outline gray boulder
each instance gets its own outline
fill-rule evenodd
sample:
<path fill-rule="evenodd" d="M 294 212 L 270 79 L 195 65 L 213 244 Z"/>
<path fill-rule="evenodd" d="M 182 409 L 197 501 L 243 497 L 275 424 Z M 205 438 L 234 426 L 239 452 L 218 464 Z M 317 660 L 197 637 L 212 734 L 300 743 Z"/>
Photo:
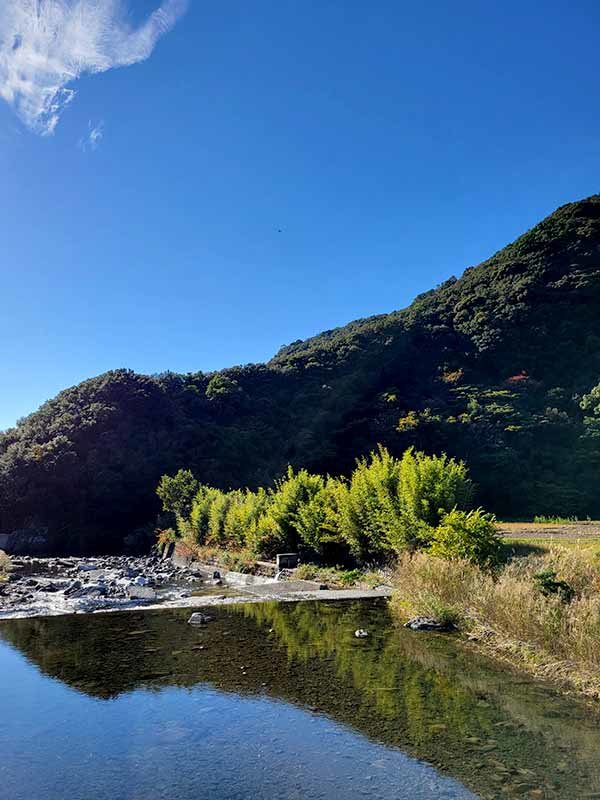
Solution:
<path fill-rule="evenodd" d="M 156 599 L 157 595 L 154 589 L 148 586 L 130 585 L 132 586 L 127 587 L 127 596 L 131 599 L 148 600 L 152 600 Z"/>
<path fill-rule="evenodd" d="M 446 632 L 454 629 L 454 626 L 450 623 L 442 623 L 432 618 L 422 617 L 416 617 L 406 622 L 404 627 L 417 631 L 431 631 Z"/>
<path fill-rule="evenodd" d="M 194 612 L 188 620 L 188 624 L 197 625 L 204 625 L 208 623 L 212 618 L 206 615 L 201 612 Z"/>

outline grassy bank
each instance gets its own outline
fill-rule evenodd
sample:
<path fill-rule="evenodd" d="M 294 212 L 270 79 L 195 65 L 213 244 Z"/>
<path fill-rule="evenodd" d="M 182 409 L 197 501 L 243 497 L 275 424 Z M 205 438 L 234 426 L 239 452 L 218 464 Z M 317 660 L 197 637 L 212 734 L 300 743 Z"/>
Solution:
<path fill-rule="evenodd" d="M 467 633 L 477 646 L 536 675 L 558 681 L 561 685 L 600 699 L 600 566 L 587 550 L 554 547 L 545 552 L 514 559 L 496 572 L 487 571 L 467 561 L 441 559 L 422 553 L 400 558 L 394 576 L 395 593 L 392 603 L 398 618 L 403 621 L 412 615 L 425 615 L 450 623 Z"/>
<path fill-rule="evenodd" d="M 506 555 L 512 557 L 533 554 L 541 555 L 549 553 L 558 547 L 579 552 L 590 558 L 600 557 L 600 537 L 594 537 L 583 538 L 573 537 L 543 536 L 545 537 L 507 537 L 503 538 L 504 551 Z"/>
<path fill-rule="evenodd" d="M 294 572 L 294 579 L 316 581 L 326 585 L 330 588 L 350 588 L 373 589 L 383 585 L 390 585 L 392 578 L 391 570 L 383 568 L 365 569 L 356 568 L 352 569 L 345 569 L 338 567 L 323 567 L 314 564 L 306 563 L 299 566 Z"/>

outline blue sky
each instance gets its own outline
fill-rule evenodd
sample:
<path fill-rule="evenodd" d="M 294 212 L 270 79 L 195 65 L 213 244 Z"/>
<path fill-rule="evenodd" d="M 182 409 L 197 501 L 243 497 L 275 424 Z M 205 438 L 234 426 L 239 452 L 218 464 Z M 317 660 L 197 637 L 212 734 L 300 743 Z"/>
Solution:
<path fill-rule="evenodd" d="M 126 23 L 108 15 L 97 23 L 110 29 L 113 62 L 138 62 L 89 74 L 103 54 L 81 55 L 90 37 L 72 43 L 83 65 L 80 76 L 61 90 L 77 90 L 46 134 L 47 119 L 15 100 L 0 103 L 0 194 L 2 209 L 0 428 L 7 427 L 64 387 L 109 369 L 124 366 L 143 372 L 209 370 L 268 358 L 283 344 L 360 317 L 404 307 L 420 292 L 488 257 L 559 205 L 600 189 L 600 116 L 597 60 L 600 8 L 596 2 L 484 2 L 436 0 L 420 4 L 381 0 L 206 2 L 169 0 L 174 19 L 157 31 L 146 26 L 161 0 L 122 0 L 131 29 L 142 30 L 143 39 L 123 39 Z M 0 19 L 0 96 L 7 97 L 14 79 L 2 65 L 9 31 L 24 25 L 23 43 L 14 52 L 27 56 L 27 0 L 8 0 Z M 5 9 L 19 6 L 19 19 Z"/>

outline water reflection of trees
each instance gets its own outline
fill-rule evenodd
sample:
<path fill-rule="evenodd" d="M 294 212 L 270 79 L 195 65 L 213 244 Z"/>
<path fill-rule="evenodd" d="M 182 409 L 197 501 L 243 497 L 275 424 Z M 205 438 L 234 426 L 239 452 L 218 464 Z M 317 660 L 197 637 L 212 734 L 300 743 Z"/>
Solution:
<path fill-rule="evenodd" d="M 182 610 L 11 621 L 0 624 L 0 635 L 20 650 L 42 672 L 94 697 L 107 698 L 138 689 L 157 690 L 169 686 L 192 687 L 203 682 L 239 695 L 262 694 L 305 706 L 313 707 L 379 741 L 396 746 L 443 767 L 483 796 L 497 797 L 498 787 L 530 782 L 533 788 L 541 787 L 545 798 L 579 798 L 598 785 L 594 758 L 600 742 L 594 719 L 587 719 L 582 709 L 471 655 L 447 637 L 420 635 L 395 627 L 382 601 L 374 603 L 264 603 L 222 608 L 204 630 L 186 624 L 189 611 Z M 355 628 L 368 628 L 369 639 L 355 639 Z"/>

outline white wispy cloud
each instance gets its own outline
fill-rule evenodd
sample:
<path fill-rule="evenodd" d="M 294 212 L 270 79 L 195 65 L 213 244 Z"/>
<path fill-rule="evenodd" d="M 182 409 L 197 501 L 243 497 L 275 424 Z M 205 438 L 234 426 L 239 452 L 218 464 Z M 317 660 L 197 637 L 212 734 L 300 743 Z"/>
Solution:
<path fill-rule="evenodd" d="M 79 140 L 78 144 L 81 150 L 85 151 L 90 150 L 94 151 L 98 148 L 104 136 L 104 121 L 101 121 L 94 125 L 90 119 L 88 126 L 88 130 L 85 136 L 84 136 Z"/>
<path fill-rule="evenodd" d="M 140 26 L 133 28 L 127 19 L 127 9 L 124 0 L 0 0 L 0 97 L 10 104 L 23 122 L 33 130 L 43 135 L 52 134 L 62 112 L 76 95 L 72 85 L 84 73 L 96 73 L 137 63 L 149 58 L 159 38 L 171 29 L 187 8 L 187 0 L 165 0 Z"/>

